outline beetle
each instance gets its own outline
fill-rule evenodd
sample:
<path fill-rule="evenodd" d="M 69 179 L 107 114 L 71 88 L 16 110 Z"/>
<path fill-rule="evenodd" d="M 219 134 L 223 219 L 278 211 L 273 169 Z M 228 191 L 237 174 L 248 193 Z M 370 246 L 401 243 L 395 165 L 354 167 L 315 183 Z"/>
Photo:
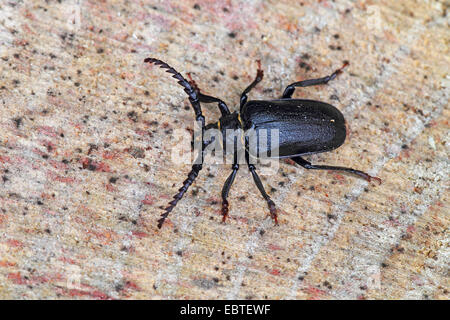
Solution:
<path fill-rule="evenodd" d="M 245 133 L 252 129 L 257 134 L 263 130 L 277 129 L 279 133 L 278 158 L 289 158 L 299 165 L 306 169 L 341 171 L 356 175 L 368 181 L 377 180 L 380 184 L 382 179 L 370 175 L 362 171 L 345 167 L 313 164 L 303 158 L 304 155 L 327 152 L 337 148 L 344 143 L 346 136 L 346 129 L 344 116 L 338 109 L 327 103 L 318 101 L 292 98 L 295 88 L 326 84 L 337 77 L 349 63 L 345 61 L 342 67 L 336 70 L 330 75 L 325 77 L 300 81 L 289 84 L 285 89 L 280 99 L 272 100 L 248 100 L 248 93 L 262 80 L 264 75 L 260 60 L 256 60 L 258 66 L 255 79 L 242 93 L 240 99 L 240 111 L 231 113 L 224 101 L 218 98 L 203 94 L 188 73 L 189 81 L 184 78 L 179 72 L 161 60 L 149 57 L 145 59 L 145 63 L 158 65 L 172 75 L 184 89 L 188 96 L 195 114 L 195 118 L 201 125 L 202 130 L 201 151 L 197 159 L 182 186 L 161 215 L 157 227 L 161 228 L 165 220 L 195 180 L 202 168 L 205 148 L 212 142 L 203 140 L 205 130 L 213 128 L 221 130 L 223 142 L 227 139 L 227 130 L 241 130 Z M 278 225 L 277 212 L 275 204 L 266 191 L 256 171 L 255 165 L 250 161 L 251 153 L 247 136 L 242 135 L 241 139 L 245 142 L 245 161 L 256 185 L 267 204 L 273 221 Z M 239 164 L 235 155 L 231 169 L 231 173 L 226 180 L 222 189 L 222 223 L 226 220 L 229 210 L 228 195 L 239 168 Z M 217 122 L 206 125 L 200 103 L 217 103 L 221 116 Z M 256 152 L 273 150 L 260 150 L 258 145 Z M 272 149 L 269 145 L 264 149 Z"/>

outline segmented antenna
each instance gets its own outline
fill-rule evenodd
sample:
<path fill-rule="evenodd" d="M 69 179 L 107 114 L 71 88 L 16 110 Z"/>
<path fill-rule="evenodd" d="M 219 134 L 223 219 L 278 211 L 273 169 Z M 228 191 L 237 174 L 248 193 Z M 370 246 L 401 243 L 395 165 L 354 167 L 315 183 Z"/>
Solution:
<path fill-rule="evenodd" d="M 205 122 L 201 109 L 198 96 L 196 90 L 195 81 L 192 86 L 183 76 L 168 64 L 160 60 L 153 58 L 147 58 L 143 61 L 146 63 L 152 63 L 158 65 L 162 68 L 167 69 L 166 72 L 172 74 L 172 77 L 176 79 L 180 85 L 184 87 L 184 91 L 186 92 L 188 96 L 195 113 L 197 121 L 201 121 L 202 125 L 202 131 L 204 130 Z M 158 221 L 158 228 L 161 228 L 167 217 L 183 196 L 190 186 L 194 181 L 202 168 L 202 164 L 194 164 L 189 174 L 187 179 L 183 182 L 183 186 L 177 191 L 179 191 L 173 198 L 173 199 L 165 209 L 165 213 L 161 214 L 161 217 Z M 203 161 L 203 149 L 200 156 Z"/>
<path fill-rule="evenodd" d="M 146 63 L 152 63 L 158 65 L 162 68 L 167 69 L 166 72 L 172 74 L 172 77 L 176 79 L 180 85 L 184 87 L 184 90 L 187 94 L 192 105 L 197 118 L 202 115 L 201 109 L 197 93 L 191 84 L 178 72 L 172 67 L 166 63 L 158 59 L 152 58 L 147 58 L 143 61 Z"/>

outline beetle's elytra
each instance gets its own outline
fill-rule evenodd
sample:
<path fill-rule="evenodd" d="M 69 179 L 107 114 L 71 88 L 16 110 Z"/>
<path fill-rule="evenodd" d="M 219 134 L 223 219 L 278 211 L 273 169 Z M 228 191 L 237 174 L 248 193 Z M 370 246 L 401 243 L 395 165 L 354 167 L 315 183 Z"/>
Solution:
<path fill-rule="evenodd" d="M 208 128 L 220 129 L 224 141 L 227 129 L 247 131 L 251 129 L 255 130 L 257 134 L 262 130 L 278 129 L 279 135 L 278 158 L 289 158 L 306 169 L 333 170 L 351 173 L 370 181 L 373 179 L 381 183 L 381 179 L 372 176 L 359 170 L 344 167 L 312 164 L 301 157 L 304 155 L 330 151 L 342 145 L 346 136 L 345 120 L 341 112 L 332 105 L 319 101 L 296 99 L 291 98 L 296 87 L 305 87 L 324 84 L 336 78 L 348 64 L 348 62 L 328 76 L 321 78 L 295 82 L 287 86 L 281 98 L 276 100 L 248 100 L 247 94 L 263 79 L 263 71 L 259 60 L 255 79 L 242 93 L 240 99 L 240 112 L 230 112 L 225 102 L 218 98 L 202 94 L 196 84 L 189 75 L 190 81 L 186 80 L 181 74 L 163 61 L 153 58 L 146 58 L 144 62 L 158 65 L 172 75 L 184 89 L 188 96 L 194 111 L 196 120 L 200 122 L 202 127 L 202 133 Z M 199 163 L 194 164 L 182 186 L 158 221 L 158 228 L 161 228 L 168 215 L 174 208 L 198 175 L 202 168 L 203 158 L 203 152 L 211 141 L 204 141 L 202 135 L 202 151 L 199 156 Z M 251 150 L 248 146 L 248 138 L 243 136 L 245 147 L 245 159 L 251 174 L 258 189 L 267 203 L 272 219 L 278 224 L 275 204 L 266 192 L 253 164 L 249 160 Z M 239 165 L 235 157 L 231 172 L 222 189 L 222 221 L 225 222 L 229 210 L 227 198 L 232 184 L 239 169 Z M 206 125 L 200 103 L 217 103 L 221 114 L 219 121 Z"/>

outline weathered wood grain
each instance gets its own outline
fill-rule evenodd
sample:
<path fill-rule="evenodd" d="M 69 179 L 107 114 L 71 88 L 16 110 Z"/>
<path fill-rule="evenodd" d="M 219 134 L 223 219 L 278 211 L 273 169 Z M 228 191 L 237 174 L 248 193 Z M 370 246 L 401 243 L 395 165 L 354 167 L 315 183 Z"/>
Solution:
<path fill-rule="evenodd" d="M 5 2 L 0 3 L 0 299 L 55 299 L 82 298 L 149 299 L 448 299 L 449 153 L 449 27 L 445 1 L 144 1 L 103 1 L 73 0 L 60 3 L 43 1 Z M 220 223 L 220 190 L 229 172 L 229 165 L 207 165 L 161 231 L 156 227 L 158 216 L 186 177 L 191 166 L 172 163 L 171 152 L 179 143 L 175 136 L 180 128 L 189 135 L 195 119 L 183 89 L 161 69 L 142 64 L 148 55 L 164 60 L 184 74 L 190 72 L 204 92 L 224 99 L 233 110 L 237 107 L 240 93 L 253 80 L 256 60 L 261 59 L 266 76 L 251 94 L 252 99 L 279 97 L 285 86 L 294 81 L 327 75 L 348 59 L 351 65 L 330 85 L 297 90 L 294 96 L 327 101 L 340 108 L 347 120 L 350 132 L 346 143 L 336 151 L 308 157 L 311 162 L 357 167 L 383 179 L 383 185 L 369 184 L 351 176 L 327 172 L 311 172 L 281 161 L 278 174 L 263 176 L 263 183 L 280 210 L 280 226 L 275 227 L 246 167 L 242 165 L 230 194 L 230 217 L 225 225 Z M 202 105 L 208 121 L 216 120 L 220 113 L 215 105 Z"/>

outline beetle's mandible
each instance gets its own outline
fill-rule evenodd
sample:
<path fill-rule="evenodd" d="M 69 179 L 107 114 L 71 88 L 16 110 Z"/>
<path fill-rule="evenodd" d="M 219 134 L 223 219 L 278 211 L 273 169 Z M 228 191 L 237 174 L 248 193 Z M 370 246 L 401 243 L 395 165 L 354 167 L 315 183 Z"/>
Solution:
<path fill-rule="evenodd" d="M 242 93 L 240 99 L 240 111 L 231 113 L 223 100 L 203 94 L 189 75 L 189 81 L 173 68 L 163 61 L 153 58 L 146 58 L 143 62 L 158 65 L 172 75 L 184 89 L 188 96 L 194 111 L 196 120 L 200 122 L 202 127 L 202 132 L 211 128 L 219 129 L 225 141 L 227 129 L 247 131 L 251 128 L 257 132 L 264 130 L 270 130 L 275 128 L 279 130 L 278 158 L 289 158 L 304 168 L 309 169 L 343 171 L 359 176 L 370 182 L 372 179 L 381 183 L 381 179 L 372 176 L 362 171 L 346 167 L 323 165 L 314 165 L 301 157 L 305 155 L 330 151 L 342 145 L 346 137 L 346 130 L 344 117 L 340 111 L 330 104 L 318 101 L 298 99 L 292 99 L 295 88 L 326 84 L 337 77 L 349 63 L 344 61 L 343 66 L 335 71 L 330 75 L 325 77 L 294 82 L 286 87 L 281 98 L 274 100 L 248 100 L 247 94 L 263 79 L 263 72 L 260 61 L 257 61 L 258 67 L 255 79 Z M 161 228 L 165 220 L 194 181 L 202 168 L 205 149 L 211 141 L 205 141 L 202 134 L 202 150 L 182 186 L 167 207 L 158 222 L 158 228 Z M 267 203 L 272 219 L 278 224 L 276 207 L 274 203 L 266 192 L 253 164 L 249 160 L 248 136 L 243 137 L 245 148 L 245 159 L 249 170 L 258 189 Z M 227 198 L 240 164 L 235 157 L 231 168 L 232 172 L 226 180 L 222 190 L 222 221 L 225 222 L 229 211 Z M 217 103 L 221 114 L 219 121 L 206 125 L 200 103 Z"/>

